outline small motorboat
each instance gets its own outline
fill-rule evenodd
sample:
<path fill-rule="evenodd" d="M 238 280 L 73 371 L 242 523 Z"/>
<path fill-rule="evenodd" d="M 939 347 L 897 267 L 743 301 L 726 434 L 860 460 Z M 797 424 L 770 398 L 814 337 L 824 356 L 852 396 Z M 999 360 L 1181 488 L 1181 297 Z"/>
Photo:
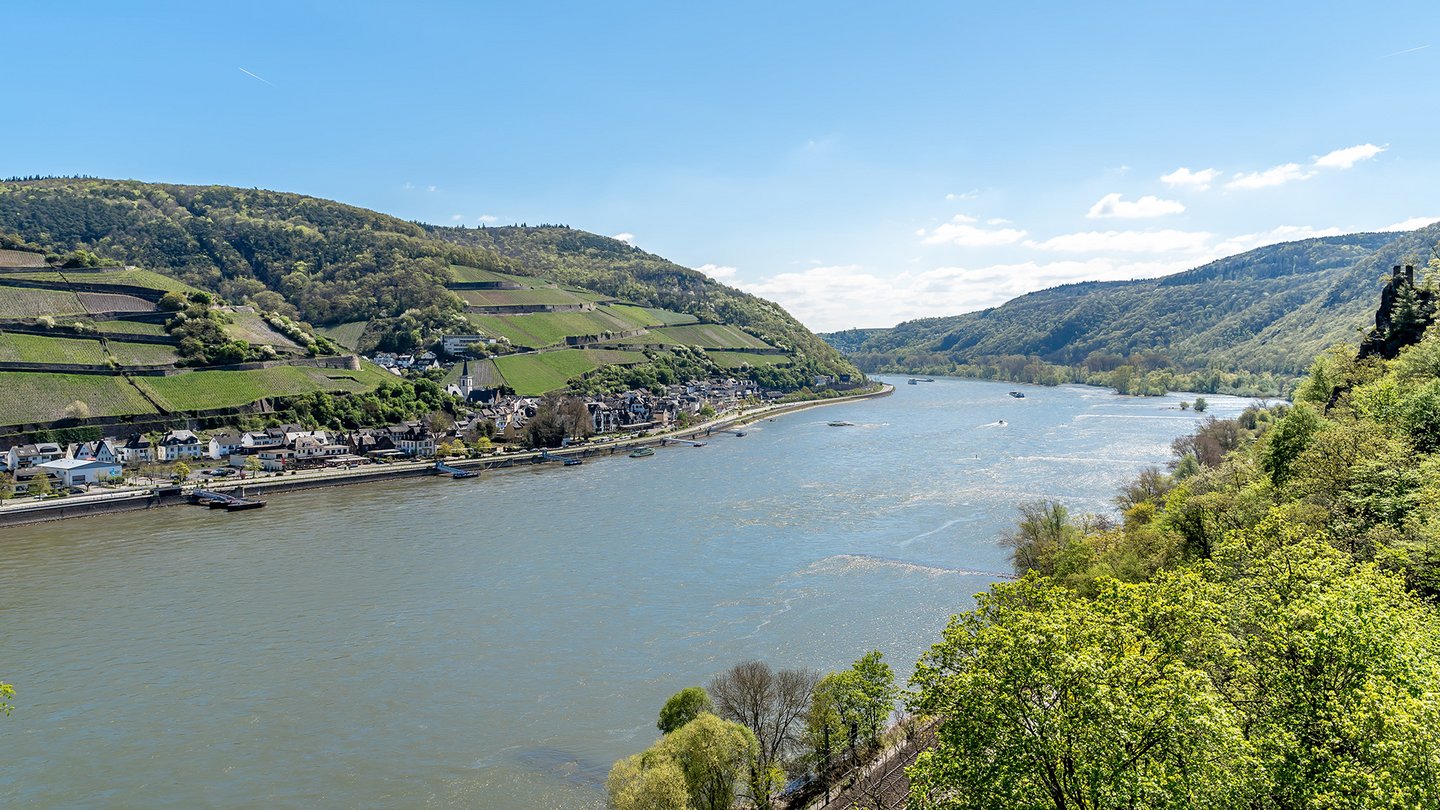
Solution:
<path fill-rule="evenodd" d="M 563 458 L 563 466 L 577 466 L 583 464 L 583 460 L 579 458 Z"/>
<path fill-rule="evenodd" d="M 1009 392 L 1009 396 L 1015 398 L 1025 398 L 1026 395 L 1022 392 L 1013 390 Z"/>
<path fill-rule="evenodd" d="M 827 424 L 832 427 L 841 427 L 854 426 L 856 423 L 845 421 L 832 421 Z"/>
<path fill-rule="evenodd" d="M 1000 426 L 1005 426 L 1007 425 L 1006 421 L 1002 419 L 1003 420 L 998 420 L 997 425 Z"/>
<path fill-rule="evenodd" d="M 910 378 L 907 382 L 911 385 L 919 385 L 920 380 L 914 378 Z"/>
<path fill-rule="evenodd" d="M 641 447 L 636 449 L 629 454 L 629 458 L 641 458 L 655 455 L 655 451 L 651 448 L 647 447 Z"/>

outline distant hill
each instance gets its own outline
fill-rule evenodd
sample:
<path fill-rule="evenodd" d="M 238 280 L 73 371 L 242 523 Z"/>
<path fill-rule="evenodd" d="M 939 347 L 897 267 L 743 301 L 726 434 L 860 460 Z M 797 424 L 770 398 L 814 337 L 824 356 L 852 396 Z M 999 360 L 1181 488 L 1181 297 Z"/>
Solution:
<path fill-rule="evenodd" d="M 1373 317 L 1373 304 L 1393 264 L 1426 265 L 1440 239 L 1440 224 L 1407 233 L 1368 233 L 1311 239 L 1263 247 L 1174 275 L 1155 279 L 1071 284 L 1024 295 L 995 308 L 956 316 L 915 320 L 887 329 L 850 330 L 823 336 L 866 371 L 892 370 L 919 373 L 956 373 L 1024 379 L 1027 362 L 1033 370 L 1047 364 L 1073 369 L 1073 380 L 1127 366 L 1140 373 L 1164 368 L 1176 374 L 1214 369 L 1279 380 L 1300 374 L 1320 351 L 1337 342 L 1354 343 Z"/>
<path fill-rule="evenodd" d="M 0 426 L 45 424 L 61 413 L 126 416 L 215 410 L 275 395 L 328 390 L 368 392 L 387 379 L 366 366 L 359 375 L 305 373 L 319 382 L 302 386 L 296 372 L 253 374 L 254 385 L 229 375 L 201 395 L 161 396 L 147 380 L 128 385 L 117 380 L 133 366 L 211 366 L 305 354 L 414 350 L 435 344 L 443 333 L 479 333 L 493 340 L 478 376 L 529 394 L 575 386 L 665 382 L 680 373 L 726 373 L 754 378 L 768 388 L 799 389 L 818 375 L 859 375 L 852 364 L 777 306 L 615 240 L 561 226 L 470 230 L 423 225 L 329 200 L 266 190 L 79 178 L 0 182 L 0 326 L 0 359 L 11 363 L 0 374 Z M 185 296 L 203 292 L 214 298 L 215 325 L 202 348 L 185 331 L 166 330 L 156 301 L 172 288 Z M 36 358 L 68 357 L 115 369 L 113 386 L 102 374 L 74 382 L 63 403 L 48 395 L 45 373 L 22 365 Z M 147 332 L 143 351 L 106 332 Z M 60 319 L 63 336 L 45 335 L 46 319 Z M 5 390 L 24 391 L 24 406 L 3 400 Z M 300 340 L 304 347 L 275 333 L 267 323 Z M 269 379 L 286 383 L 267 393 Z"/>

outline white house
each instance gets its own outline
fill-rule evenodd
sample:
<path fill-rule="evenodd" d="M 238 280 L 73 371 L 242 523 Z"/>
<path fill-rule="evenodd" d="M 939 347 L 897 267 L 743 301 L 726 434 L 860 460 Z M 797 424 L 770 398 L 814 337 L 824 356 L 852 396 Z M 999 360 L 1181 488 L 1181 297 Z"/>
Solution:
<path fill-rule="evenodd" d="M 158 445 L 160 461 L 175 461 L 199 459 L 204 452 L 204 448 L 199 437 L 194 433 L 188 430 L 173 429 L 165 433 Z"/>
<path fill-rule="evenodd" d="M 125 464 L 132 465 L 154 461 L 155 455 L 153 443 L 143 434 L 136 433 L 131 435 L 120 449 L 121 459 Z"/>
<path fill-rule="evenodd" d="M 121 466 L 115 462 L 106 462 L 90 459 L 59 459 L 38 465 L 38 469 L 48 472 L 56 478 L 61 485 L 66 487 L 85 486 L 107 480 L 116 479 L 121 476 Z"/>
<path fill-rule="evenodd" d="M 273 448 L 282 446 L 284 442 L 284 432 L 272 433 L 268 431 L 246 432 L 242 437 L 242 448 Z"/>
<path fill-rule="evenodd" d="M 56 443 L 45 442 L 41 443 L 12 446 L 9 450 L 6 464 L 8 470 L 15 471 L 34 466 L 65 457 L 65 448 Z"/>
<path fill-rule="evenodd" d="M 217 460 L 224 460 L 234 453 L 238 452 L 244 446 L 242 434 L 230 432 L 222 432 L 220 433 L 212 434 L 209 440 L 206 453 L 209 458 Z"/>

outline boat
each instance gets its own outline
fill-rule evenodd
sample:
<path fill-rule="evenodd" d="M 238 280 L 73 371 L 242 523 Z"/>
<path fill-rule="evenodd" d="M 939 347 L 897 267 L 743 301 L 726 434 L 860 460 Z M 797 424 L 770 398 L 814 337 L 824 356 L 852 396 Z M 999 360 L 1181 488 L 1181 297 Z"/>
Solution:
<path fill-rule="evenodd" d="M 845 421 L 832 421 L 827 424 L 832 427 L 839 427 L 854 426 L 856 423 Z"/>
<path fill-rule="evenodd" d="M 244 500 L 236 499 L 224 506 L 227 511 L 239 511 L 257 509 L 265 506 L 267 502 L 256 500 Z"/>
<path fill-rule="evenodd" d="M 997 425 L 1000 426 L 1005 426 L 1007 425 L 1006 421 L 1002 419 L 1003 420 L 998 420 Z"/>
<path fill-rule="evenodd" d="M 910 378 L 907 382 L 911 385 L 917 385 L 921 381 L 915 378 Z"/>
<path fill-rule="evenodd" d="M 209 500 L 207 503 L 208 508 L 217 509 L 227 508 L 236 501 L 236 499 L 227 497 L 222 499 L 218 498 Z"/>
<path fill-rule="evenodd" d="M 577 466 L 583 464 L 583 460 L 579 458 L 563 458 L 563 466 Z"/>
<path fill-rule="evenodd" d="M 629 458 L 639 458 L 652 456 L 656 453 L 652 448 L 646 447 L 641 447 L 636 449 L 629 454 Z"/>
<path fill-rule="evenodd" d="M 1025 398 L 1026 395 L 1022 392 L 1013 390 L 1009 392 L 1009 396 L 1016 398 Z"/>

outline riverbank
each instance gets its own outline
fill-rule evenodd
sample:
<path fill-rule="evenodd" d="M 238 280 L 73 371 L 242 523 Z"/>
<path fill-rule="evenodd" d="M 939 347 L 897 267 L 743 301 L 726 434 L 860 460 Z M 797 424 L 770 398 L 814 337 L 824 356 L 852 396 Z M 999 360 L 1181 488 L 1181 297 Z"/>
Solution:
<path fill-rule="evenodd" d="M 188 504 L 190 493 L 197 490 L 254 497 L 265 494 L 331 487 L 379 480 L 436 475 L 434 459 L 368 465 L 351 469 L 303 471 L 270 474 L 247 480 L 111 491 L 39 502 L 0 502 L 0 527 L 30 524 Z M 572 458 L 584 460 L 606 457 L 645 446 L 662 447 L 673 441 L 701 441 L 715 433 L 735 430 L 762 420 L 828 405 L 888 396 L 894 392 L 894 386 L 882 383 L 880 389 L 838 397 L 772 405 L 722 414 L 702 424 L 647 435 L 596 441 L 556 450 L 502 453 L 480 458 L 440 458 L 448 466 L 468 471 L 497 471 Z"/>

